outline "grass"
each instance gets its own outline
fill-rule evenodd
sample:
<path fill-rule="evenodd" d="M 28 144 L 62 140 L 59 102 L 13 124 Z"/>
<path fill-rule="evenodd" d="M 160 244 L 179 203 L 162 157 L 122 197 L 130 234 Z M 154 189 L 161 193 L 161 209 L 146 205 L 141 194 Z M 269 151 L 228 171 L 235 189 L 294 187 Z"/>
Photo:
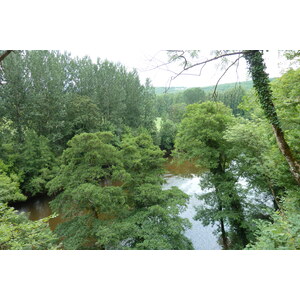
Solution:
<path fill-rule="evenodd" d="M 155 121 L 155 125 L 157 129 L 157 131 L 160 131 L 161 127 L 162 119 L 161 117 L 157 117 Z"/>

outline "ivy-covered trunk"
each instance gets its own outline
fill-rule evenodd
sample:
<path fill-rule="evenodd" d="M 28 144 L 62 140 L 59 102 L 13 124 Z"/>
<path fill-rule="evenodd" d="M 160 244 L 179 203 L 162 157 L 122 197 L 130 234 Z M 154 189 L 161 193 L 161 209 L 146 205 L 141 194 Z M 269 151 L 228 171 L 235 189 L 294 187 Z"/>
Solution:
<path fill-rule="evenodd" d="M 284 156 L 288 163 L 291 172 L 297 183 L 300 185 L 300 166 L 294 157 L 290 148 L 284 137 L 284 133 L 281 127 L 275 108 L 272 97 L 273 98 L 268 75 L 265 71 L 265 66 L 261 51 L 257 50 L 252 50 L 248 51 L 244 51 L 244 56 L 248 64 L 249 70 L 252 77 L 254 88 L 257 90 L 258 98 L 265 115 L 271 124 L 275 135 L 278 146 L 281 152 Z"/>

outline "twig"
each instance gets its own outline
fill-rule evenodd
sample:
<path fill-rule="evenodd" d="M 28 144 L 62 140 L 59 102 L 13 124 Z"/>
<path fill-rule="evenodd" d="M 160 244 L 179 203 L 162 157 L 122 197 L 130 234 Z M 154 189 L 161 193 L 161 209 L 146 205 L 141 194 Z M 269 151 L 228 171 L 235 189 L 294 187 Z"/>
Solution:
<path fill-rule="evenodd" d="M 219 78 L 215 86 L 212 96 L 214 98 L 216 98 L 217 94 L 216 96 L 216 90 L 219 83 L 222 78 L 233 65 L 234 65 L 240 60 L 241 56 L 239 54 L 239 57 L 230 65 L 226 68 L 224 72 Z"/>
<path fill-rule="evenodd" d="M 244 51 L 237 51 L 239 52 L 225 53 L 220 55 L 204 61 L 187 66 L 185 64 L 185 66 L 180 72 L 175 75 L 177 76 L 172 77 L 171 80 L 172 81 L 176 79 L 178 77 L 184 72 L 188 70 L 197 66 L 204 65 L 208 63 L 209 62 L 220 59 L 221 58 L 234 55 L 243 55 L 244 53 Z M 182 59 L 182 54 L 178 56 L 177 57 L 177 58 L 181 57 Z M 242 56 L 239 56 L 239 60 L 240 58 Z M 175 60 L 174 58 L 173 62 Z"/>

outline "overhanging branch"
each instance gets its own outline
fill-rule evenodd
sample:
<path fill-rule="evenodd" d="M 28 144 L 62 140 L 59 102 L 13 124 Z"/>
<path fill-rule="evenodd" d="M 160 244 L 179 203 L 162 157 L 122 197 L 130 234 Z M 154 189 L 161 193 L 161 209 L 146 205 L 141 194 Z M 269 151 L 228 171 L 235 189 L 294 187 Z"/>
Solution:
<path fill-rule="evenodd" d="M 239 56 L 233 63 L 228 66 L 218 80 L 215 86 L 212 96 L 213 98 L 216 97 L 216 93 L 217 87 L 219 83 L 222 78 L 233 65 L 234 65 L 240 60 L 241 56 L 240 54 Z"/>
<path fill-rule="evenodd" d="M 203 68 L 207 63 L 226 57 L 235 55 L 239 55 L 238 59 L 232 64 L 231 64 L 229 68 L 227 68 L 223 75 L 221 77 L 218 82 L 219 82 L 221 78 L 225 75 L 228 69 L 237 62 L 241 58 L 244 53 L 244 51 L 236 51 L 238 52 L 225 53 L 214 57 L 210 59 L 205 60 L 194 64 L 189 65 L 186 63 L 185 64 L 183 68 L 180 72 L 176 73 L 176 75 L 172 77 L 171 78 L 169 86 L 170 86 L 171 82 L 181 75 L 186 71 L 190 69 L 199 66 L 203 65 L 202 66 L 200 73 L 200 75 Z M 178 58 L 183 58 L 185 59 L 185 63 L 187 60 L 186 59 L 183 55 L 185 53 L 183 50 L 183 52 L 179 54 L 176 58 L 172 59 L 172 63 L 173 62 Z"/>

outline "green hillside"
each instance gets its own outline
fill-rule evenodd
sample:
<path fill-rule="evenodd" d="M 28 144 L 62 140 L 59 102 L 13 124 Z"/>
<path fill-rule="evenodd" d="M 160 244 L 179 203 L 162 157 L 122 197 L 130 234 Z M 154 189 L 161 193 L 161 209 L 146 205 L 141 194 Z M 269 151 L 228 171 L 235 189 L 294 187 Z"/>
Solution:
<path fill-rule="evenodd" d="M 226 91 L 240 86 L 246 90 L 252 89 L 253 85 L 252 81 L 246 81 L 244 82 L 239 82 L 231 83 L 219 84 L 217 88 L 217 91 L 222 92 Z M 214 88 L 215 90 L 215 85 L 211 85 L 213 86 L 201 87 L 201 88 L 203 91 L 208 92 L 213 92 Z"/>
<path fill-rule="evenodd" d="M 170 88 L 166 87 L 155 87 L 155 91 L 156 95 L 167 93 L 176 93 L 184 90 L 188 88 L 186 87 L 168 87 Z"/>
<path fill-rule="evenodd" d="M 253 87 L 253 85 L 252 81 L 245 81 L 243 82 L 237 82 L 221 84 L 218 85 L 217 90 L 219 92 L 223 92 L 230 89 L 240 86 L 247 91 Z M 187 87 L 172 87 L 168 88 L 164 87 L 155 87 L 155 91 L 157 95 L 165 93 L 174 93 L 182 91 L 188 89 Z M 215 89 L 215 85 L 211 85 L 213 86 L 201 87 L 200 88 L 207 93 L 211 92 Z M 277 78 L 271 78 L 270 81 L 272 81 Z"/>

